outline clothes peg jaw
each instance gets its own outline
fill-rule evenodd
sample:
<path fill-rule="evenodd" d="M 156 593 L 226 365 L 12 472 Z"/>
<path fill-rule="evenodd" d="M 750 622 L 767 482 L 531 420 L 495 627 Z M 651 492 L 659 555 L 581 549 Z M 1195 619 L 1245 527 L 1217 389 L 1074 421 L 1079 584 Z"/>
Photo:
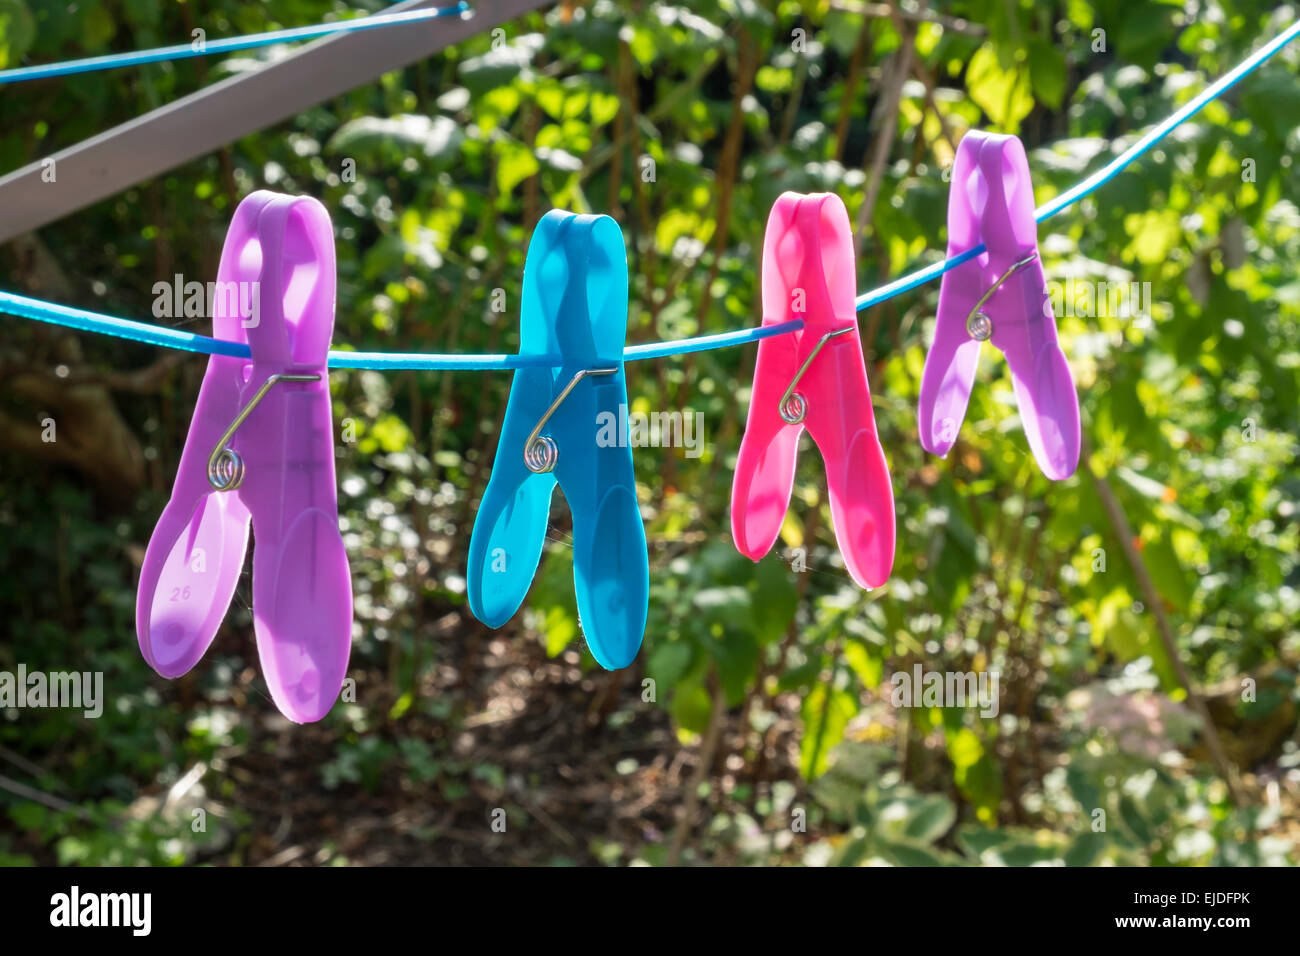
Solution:
<path fill-rule="evenodd" d="M 629 446 L 599 441 L 601 421 L 618 418 L 628 403 L 622 357 L 627 321 L 627 269 L 622 233 L 612 219 L 551 211 L 541 220 L 530 244 L 525 264 L 520 355 L 553 356 L 554 368 L 523 368 L 515 373 L 492 474 L 475 520 L 468 558 L 467 593 L 474 616 L 490 627 L 500 627 L 519 609 L 534 578 L 546 537 L 551 497 L 557 482 L 564 492 L 572 517 L 575 592 L 581 626 L 593 656 L 606 670 L 624 667 L 634 659 L 644 632 L 648 603 L 648 559 Z"/>
<path fill-rule="evenodd" d="M 935 455 L 946 456 L 954 444 L 967 409 L 977 369 L 981 342 L 990 341 L 1007 359 L 1026 437 L 1044 475 L 1055 480 L 1067 479 L 1077 467 L 1080 439 L 1078 401 L 1067 361 L 1060 347 L 1038 250 L 1031 178 L 1023 147 L 1017 138 L 972 131 L 961 141 L 953 170 L 948 219 L 950 257 L 964 253 L 983 242 L 986 251 L 943 275 L 933 343 L 927 355 L 921 386 L 918 416 L 922 446 Z"/>
<path fill-rule="evenodd" d="M 338 698 L 349 660 L 353 616 L 350 572 L 338 522 L 332 413 L 328 387 L 327 361 L 334 320 L 335 280 L 333 231 L 325 208 L 313 198 L 285 199 L 262 212 L 264 258 L 261 282 L 264 296 L 261 321 L 248 331 L 255 364 L 242 393 L 246 404 L 273 380 L 257 410 L 241 425 L 234 442 L 248 461 L 248 474 L 239 493 L 249 505 L 255 544 L 253 559 L 253 614 L 260 659 L 272 698 L 284 715 L 299 723 L 320 720 Z"/>
<path fill-rule="evenodd" d="M 161 515 L 147 546 L 137 593 L 136 620 L 138 643 L 146 662 L 164 678 L 177 678 L 190 670 L 205 653 L 225 615 L 243 567 L 249 531 L 248 510 L 238 495 L 215 495 L 207 477 L 207 456 L 239 409 L 244 376 L 250 368 L 248 360 L 216 355 L 209 358 L 170 498 Z M 237 208 L 224 243 L 217 278 L 219 288 L 245 288 L 258 278 L 257 216 L 275 194 L 259 190 L 245 199 Z M 229 301 L 219 297 L 214 306 L 214 335 L 246 344 L 249 316 L 223 308 Z"/>
<path fill-rule="evenodd" d="M 797 333 L 764 339 L 759 344 L 751 401 L 733 483 L 731 522 L 736 548 L 756 562 L 773 547 L 784 521 L 793 488 L 799 436 L 806 428 L 823 455 L 835 534 L 851 578 L 862 588 L 882 586 L 893 567 L 895 526 L 892 487 L 884 454 L 877 435 L 854 305 L 856 280 L 851 231 L 844 203 L 832 194 L 801 195 L 786 192 L 774 204 L 765 233 L 762 279 L 765 326 L 800 317 L 805 327 Z"/>
<path fill-rule="evenodd" d="M 333 322 L 335 280 L 332 231 L 325 209 L 314 200 L 258 192 L 239 206 L 225 247 L 219 277 L 228 282 L 255 283 L 257 314 L 216 316 L 217 336 L 249 343 L 253 360 L 214 357 L 210 362 L 172 496 L 147 549 L 137 605 L 137 631 L 145 658 L 163 676 L 177 676 L 192 667 L 208 646 L 228 606 L 242 568 L 250 520 L 256 540 L 253 563 L 253 614 L 260 658 L 271 695 L 281 713 L 298 723 L 318 720 L 328 712 L 341 689 L 350 649 L 352 610 L 350 576 L 338 524 L 326 361 Z"/>

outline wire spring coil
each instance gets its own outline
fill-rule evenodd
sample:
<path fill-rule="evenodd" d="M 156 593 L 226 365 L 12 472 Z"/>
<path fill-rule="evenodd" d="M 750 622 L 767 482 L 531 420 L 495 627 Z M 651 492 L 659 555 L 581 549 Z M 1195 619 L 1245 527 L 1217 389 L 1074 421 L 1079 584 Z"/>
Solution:
<path fill-rule="evenodd" d="M 780 405 L 779 410 L 780 417 L 788 424 L 800 424 L 807 415 L 807 402 L 802 394 L 794 392 Z"/>
<path fill-rule="evenodd" d="M 526 467 L 533 473 L 547 473 L 553 471 L 558 459 L 558 447 L 555 441 L 549 436 L 539 436 L 525 447 L 523 456 Z"/>
<path fill-rule="evenodd" d="M 225 447 L 208 462 L 207 477 L 210 485 L 217 491 L 228 491 L 238 489 L 243 481 L 245 470 L 243 458 L 233 449 Z"/>

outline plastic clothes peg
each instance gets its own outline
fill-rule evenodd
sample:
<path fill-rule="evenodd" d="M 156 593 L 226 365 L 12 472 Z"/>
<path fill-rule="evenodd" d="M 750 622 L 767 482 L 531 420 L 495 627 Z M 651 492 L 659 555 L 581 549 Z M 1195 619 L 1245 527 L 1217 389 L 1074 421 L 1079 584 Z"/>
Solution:
<path fill-rule="evenodd" d="M 138 642 L 148 664 L 168 679 L 185 674 L 205 653 L 227 611 L 243 567 L 250 520 L 255 540 L 252 577 L 254 627 L 260 659 L 273 701 L 285 716 L 298 723 L 321 719 L 337 699 L 347 668 L 351 642 L 352 600 L 349 569 L 338 524 L 332 423 L 326 365 L 334 319 L 335 277 L 333 233 L 325 208 L 313 199 L 258 191 L 238 206 L 224 245 L 215 289 L 214 336 L 250 345 L 252 360 L 214 354 L 209 360 L 172 493 L 148 544 L 139 585 L 136 615 Z"/>
<path fill-rule="evenodd" d="M 856 278 L 853 245 L 848 216 L 842 200 L 830 193 L 804 195 L 786 192 L 774 204 L 765 233 L 762 272 L 764 326 L 802 317 L 805 326 L 799 332 L 764 339 L 759 344 L 751 402 L 733 482 L 731 520 L 734 540 L 739 551 L 757 562 L 773 546 L 783 523 L 792 493 L 799 438 L 806 427 L 824 459 L 834 532 L 852 580 L 865 589 L 882 585 L 891 573 L 895 547 L 894 501 L 887 463 L 877 435 L 855 310 Z"/>
<path fill-rule="evenodd" d="M 991 341 L 1006 357 L 1026 439 L 1044 475 L 1055 480 L 1067 479 L 1077 468 L 1080 450 L 1079 404 L 1068 363 L 1059 345 L 1055 320 L 1039 257 L 1032 185 L 1025 149 L 1016 137 L 971 131 L 961 140 L 953 168 L 948 215 L 948 256 L 956 256 L 983 243 L 986 251 L 944 274 L 940 291 L 934 342 L 926 358 L 920 391 L 919 420 L 921 443 L 930 453 L 947 456 L 966 413 L 983 341 Z"/>
<path fill-rule="evenodd" d="M 517 612 L 533 580 L 546 537 L 552 493 L 558 480 L 572 513 L 574 582 L 581 627 L 594 658 L 604 669 L 624 668 L 634 659 L 644 634 L 648 605 L 649 571 L 644 527 L 637 503 L 631 448 L 618 436 L 627 401 L 623 356 L 627 322 L 628 285 L 626 255 L 621 230 L 611 218 L 551 211 L 539 222 L 528 249 L 523 278 L 520 355 L 537 357 L 539 365 L 515 371 L 493 470 L 476 517 L 469 549 L 467 588 L 471 611 L 485 624 L 497 628 Z"/>

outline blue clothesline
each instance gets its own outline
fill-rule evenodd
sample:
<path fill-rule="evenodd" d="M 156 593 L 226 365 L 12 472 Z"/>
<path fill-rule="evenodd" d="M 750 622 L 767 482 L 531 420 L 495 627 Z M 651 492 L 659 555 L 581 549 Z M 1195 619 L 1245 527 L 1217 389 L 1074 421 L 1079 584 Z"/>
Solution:
<path fill-rule="evenodd" d="M 1086 197 L 1113 178 L 1147 152 L 1171 132 L 1260 66 L 1300 34 L 1300 20 L 1297 21 L 1146 134 L 1111 162 L 1036 210 L 1036 222 L 1041 223 Z M 986 251 L 981 244 L 958 255 L 901 277 L 859 296 L 855 303 L 857 311 L 861 311 L 935 279 Z"/>
<path fill-rule="evenodd" d="M 5 70 L 0 70 L 0 85 L 17 82 L 230 52 L 321 37 L 333 34 L 366 30 L 464 15 L 470 11 L 469 3 L 463 1 L 450 6 L 374 16 L 208 41 L 196 49 L 194 44 L 181 44 L 139 51 L 133 51 Z"/>
<path fill-rule="evenodd" d="M 0 312 L 98 334 L 105 334 L 153 345 L 204 354 L 250 357 L 248 346 L 193 333 L 82 310 L 0 291 Z M 1143 136 L 1114 160 L 1036 210 L 1036 220 L 1039 224 L 1086 197 L 1120 173 L 1173 131 L 1300 35 L 1300 19 Z M 394 370 L 504 370 L 560 364 L 547 357 L 487 354 L 445 354 L 330 351 L 328 365 L 332 368 Z M 673 341 L 630 346 L 624 352 L 625 361 L 662 357 L 750 343 L 767 337 L 794 332 L 803 327 L 801 319 L 783 323 Z M 901 277 L 859 296 L 854 304 L 859 312 L 935 279 L 986 251 L 981 245 Z M 463 2 L 455 7 L 416 12 L 443 15 L 468 8 Z M 378 17 L 345 23 L 377 25 Z M 327 24 L 336 30 L 346 24 Z M 72 66 L 93 61 L 72 61 Z M 412 14 L 397 14 L 390 17 L 408 17 Z"/>
<path fill-rule="evenodd" d="M 87 310 L 50 303 L 0 290 L 0 312 L 83 331 L 109 335 L 151 345 L 202 354 L 250 358 L 252 353 L 247 345 L 162 326 L 114 317 Z M 329 353 L 328 367 L 342 369 L 479 371 L 506 370 L 535 367 L 557 367 L 563 363 L 559 357 L 542 355 L 401 353 L 336 350 Z M 747 344 L 765 338 L 794 332 L 804 327 L 801 318 L 770 325 L 686 339 L 629 346 L 624 352 L 624 361 L 641 360 Z"/>

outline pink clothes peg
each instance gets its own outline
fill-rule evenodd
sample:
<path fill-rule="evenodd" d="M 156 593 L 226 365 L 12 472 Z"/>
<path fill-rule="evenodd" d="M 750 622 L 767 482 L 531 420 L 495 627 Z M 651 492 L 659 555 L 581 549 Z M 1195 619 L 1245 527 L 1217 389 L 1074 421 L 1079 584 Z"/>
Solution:
<path fill-rule="evenodd" d="M 792 491 L 799 438 L 805 426 L 821 451 L 825 465 L 834 532 L 850 576 L 861 588 L 883 585 L 892 570 L 895 546 L 895 519 L 891 480 L 876 429 L 855 311 L 856 275 L 851 229 L 844 203 L 832 193 L 805 195 L 788 192 L 777 198 L 765 232 L 762 277 L 764 326 L 802 318 L 804 329 L 760 341 L 752 396 L 733 483 L 731 516 L 733 537 L 739 551 L 757 562 L 773 545 L 784 520 Z"/>
<path fill-rule="evenodd" d="M 332 420 L 326 366 L 334 319 L 335 275 L 332 227 L 324 207 L 313 199 L 258 191 L 238 206 L 223 248 L 214 305 L 214 336 L 251 346 L 252 359 L 218 355 L 210 357 L 170 499 L 149 541 L 139 584 L 136 616 L 139 645 L 146 660 L 164 678 L 184 675 L 205 653 L 224 617 L 243 569 L 250 519 L 255 540 L 252 580 L 254 625 L 259 655 L 271 695 L 282 714 L 298 723 L 320 720 L 336 701 L 346 672 L 351 640 L 352 602 L 349 568 L 338 525 Z"/>
<path fill-rule="evenodd" d="M 1077 467 L 1080 450 L 1080 424 L 1078 398 L 1067 361 L 1058 343 L 1056 325 L 1039 257 L 1032 185 L 1025 149 L 1016 137 L 971 131 L 961 141 L 953 167 L 948 218 L 948 257 L 967 252 L 982 242 L 986 251 L 944 274 L 939 299 L 934 342 L 926 358 L 920 391 L 919 418 L 921 444 L 930 452 L 945 457 L 953 445 L 967 409 L 983 340 L 993 342 L 1007 359 L 1026 437 L 1043 474 L 1056 481 L 1070 477 Z"/>

